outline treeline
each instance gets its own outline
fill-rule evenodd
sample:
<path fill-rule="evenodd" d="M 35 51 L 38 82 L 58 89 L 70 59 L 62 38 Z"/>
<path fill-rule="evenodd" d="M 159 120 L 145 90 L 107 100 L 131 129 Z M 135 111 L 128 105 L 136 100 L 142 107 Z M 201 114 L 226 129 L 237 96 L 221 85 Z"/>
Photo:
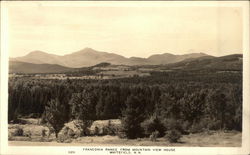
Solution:
<path fill-rule="evenodd" d="M 214 130 L 224 129 L 241 131 L 242 127 L 242 75 L 233 73 L 192 73 L 179 72 L 175 73 L 155 73 L 150 77 L 137 77 L 125 79 L 101 80 L 43 80 L 28 78 L 18 78 L 9 80 L 9 122 L 15 121 L 17 117 L 49 117 L 48 121 L 58 118 L 62 119 L 60 124 L 75 119 L 88 120 L 113 119 L 122 119 L 126 136 L 130 138 L 134 138 L 144 136 L 150 134 L 155 131 L 158 131 L 160 135 L 164 135 L 164 132 L 172 128 L 178 129 L 181 133 L 199 132 L 205 129 Z"/>

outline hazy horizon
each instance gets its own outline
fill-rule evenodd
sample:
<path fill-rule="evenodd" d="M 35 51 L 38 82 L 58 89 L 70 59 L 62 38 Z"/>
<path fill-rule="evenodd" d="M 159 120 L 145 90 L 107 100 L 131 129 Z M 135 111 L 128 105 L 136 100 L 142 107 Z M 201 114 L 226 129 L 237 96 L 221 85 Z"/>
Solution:
<path fill-rule="evenodd" d="M 145 58 L 151 55 L 156 54 L 169 53 L 179 55 L 190 53 L 204 53 L 215 56 L 220 56 L 238 53 L 243 54 L 242 42 L 243 32 L 242 8 L 238 7 L 207 7 L 168 7 L 164 5 L 161 7 L 109 7 L 95 7 L 97 6 L 89 7 L 83 5 L 78 7 L 70 6 L 41 5 L 42 3 L 38 3 L 39 5 L 30 5 L 27 2 L 26 5 L 9 5 L 8 15 L 9 27 L 10 57 L 18 57 L 26 55 L 32 51 L 39 50 L 50 54 L 63 55 L 72 53 L 88 47 L 96 50 L 118 54 L 127 57 L 141 57 Z"/>

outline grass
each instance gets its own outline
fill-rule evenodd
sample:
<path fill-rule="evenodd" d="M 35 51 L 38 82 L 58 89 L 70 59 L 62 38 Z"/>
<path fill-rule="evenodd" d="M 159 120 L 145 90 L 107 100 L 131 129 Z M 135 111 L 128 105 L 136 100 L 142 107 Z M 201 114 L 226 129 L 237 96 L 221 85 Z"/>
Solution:
<path fill-rule="evenodd" d="M 165 138 L 158 138 L 157 141 L 153 142 L 148 138 L 135 139 L 131 140 L 125 139 L 121 139 L 117 136 L 108 136 L 110 135 L 102 136 L 92 136 L 80 137 L 76 139 L 73 139 L 71 143 L 57 143 L 55 140 L 50 142 L 43 142 L 39 141 L 39 137 L 37 142 L 34 141 L 36 140 L 30 140 L 26 138 L 27 140 L 25 141 L 21 141 L 21 139 L 12 139 L 12 141 L 9 141 L 9 145 L 18 146 L 62 146 L 60 145 L 67 146 L 180 146 L 189 147 L 187 146 L 196 147 L 240 147 L 241 145 L 241 133 L 232 131 L 228 132 L 216 131 L 217 132 L 209 133 L 200 133 L 187 135 L 183 135 L 183 136 L 178 143 L 172 143 L 168 142 Z"/>

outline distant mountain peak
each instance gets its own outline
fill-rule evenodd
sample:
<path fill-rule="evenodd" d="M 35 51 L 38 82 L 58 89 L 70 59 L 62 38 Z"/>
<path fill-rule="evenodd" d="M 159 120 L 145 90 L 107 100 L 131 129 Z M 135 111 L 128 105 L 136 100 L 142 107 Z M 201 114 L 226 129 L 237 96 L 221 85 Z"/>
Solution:
<path fill-rule="evenodd" d="M 85 48 L 84 48 L 76 52 L 70 53 L 72 54 L 68 54 L 66 55 L 77 54 L 82 54 L 91 53 L 91 54 L 99 52 L 99 51 L 93 49 L 88 47 L 87 47 Z"/>
<path fill-rule="evenodd" d="M 41 54 L 48 54 L 48 53 L 38 50 L 34 50 L 36 51 L 31 51 L 31 52 L 26 55 L 28 55 Z"/>
<path fill-rule="evenodd" d="M 87 47 L 83 49 L 78 52 L 96 52 L 98 51 L 92 48 Z"/>
<path fill-rule="evenodd" d="M 58 57 L 58 55 L 48 53 L 38 50 L 34 51 L 33 51 L 27 54 L 26 57 L 31 57 L 35 56 L 40 57 L 38 56 L 48 57 L 46 56 Z"/>
<path fill-rule="evenodd" d="M 205 56 L 209 56 L 205 53 L 201 52 L 196 52 L 198 53 L 187 53 L 182 55 L 194 55 Z"/>
<path fill-rule="evenodd" d="M 148 59 L 150 59 L 156 57 L 160 57 L 165 56 L 163 57 L 172 56 L 176 56 L 174 54 L 168 53 L 163 53 L 161 54 L 154 54 L 148 57 Z"/>
<path fill-rule="evenodd" d="M 82 50 L 91 50 L 96 51 L 92 48 L 88 47 L 87 47 Z"/>

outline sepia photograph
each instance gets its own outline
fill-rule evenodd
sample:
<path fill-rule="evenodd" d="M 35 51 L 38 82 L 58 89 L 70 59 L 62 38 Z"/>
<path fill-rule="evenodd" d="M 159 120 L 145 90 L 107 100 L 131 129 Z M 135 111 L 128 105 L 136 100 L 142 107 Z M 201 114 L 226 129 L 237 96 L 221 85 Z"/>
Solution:
<path fill-rule="evenodd" d="M 157 154 L 180 153 L 177 149 L 212 148 L 215 154 L 226 154 L 222 151 L 216 152 L 215 148 L 232 149 L 226 153 L 242 154 L 249 153 L 249 121 L 249 87 L 249 35 L 249 1 L 233 2 L 220 2 L 216 1 L 203 3 L 183 2 L 110 2 L 93 2 L 41 1 L 31 2 L 6 1 L 1 3 L 1 59 L 1 113 L 7 113 L 1 116 L 1 144 L 4 140 L 8 148 L 6 154 L 25 154 L 23 150 L 15 153 L 22 146 L 33 148 L 40 147 L 45 149 L 40 152 L 59 147 L 65 149 L 69 146 L 76 149 L 69 150 L 60 154 L 83 154 L 90 150 L 94 154 L 102 153 L 111 154 Z"/>

